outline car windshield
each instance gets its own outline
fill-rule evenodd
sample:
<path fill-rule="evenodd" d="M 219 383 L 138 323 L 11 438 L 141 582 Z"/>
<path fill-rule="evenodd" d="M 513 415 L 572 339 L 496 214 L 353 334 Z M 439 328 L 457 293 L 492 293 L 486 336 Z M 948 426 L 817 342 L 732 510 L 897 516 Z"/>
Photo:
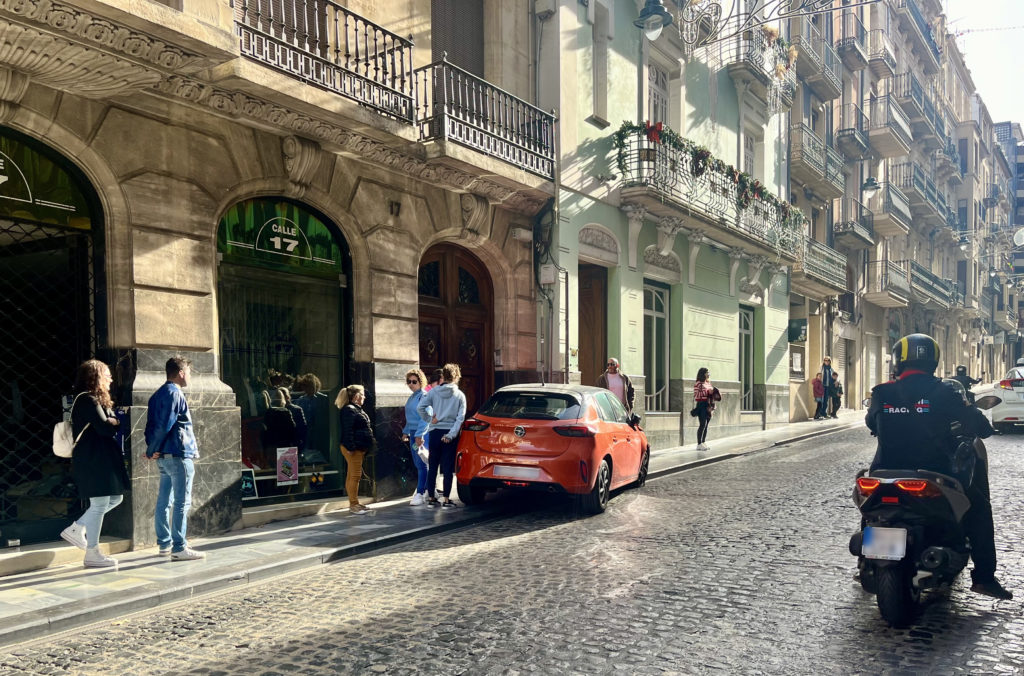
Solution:
<path fill-rule="evenodd" d="M 498 418 L 548 420 L 558 420 L 577 419 L 580 414 L 580 406 L 575 397 L 567 394 L 552 394 L 510 391 L 512 392 L 496 392 L 479 411 L 480 415 Z"/>

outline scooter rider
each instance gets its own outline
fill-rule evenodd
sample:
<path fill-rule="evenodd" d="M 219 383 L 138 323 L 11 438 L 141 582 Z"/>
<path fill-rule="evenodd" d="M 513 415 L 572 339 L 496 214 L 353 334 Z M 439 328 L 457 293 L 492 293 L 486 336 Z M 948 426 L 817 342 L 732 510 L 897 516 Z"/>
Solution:
<path fill-rule="evenodd" d="M 935 340 L 924 334 L 911 334 L 900 339 L 893 348 L 893 364 L 896 380 L 874 387 L 865 422 L 879 443 L 870 469 L 922 469 L 952 475 L 952 460 L 956 442 L 951 426 L 958 421 L 963 433 L 983 438 L 990 437 L 993 431 L 984 415 L 975 407 L 966 405 L 962 397 L 933 375 L 939 363 L 939 346 Z M 973 481 L 965 491 L 972 504 L 963 521 L 963 528 L 971 544 L 972 572 L 972 591 L 1001 599 L 1009 599 L 1013 596 L 995 579 L 996 561 L 993 520 L 990 502 L 986 458 L 980 456 L 976 462 Z"/>
<path fill-rule="evenodd" d="M 967 367 L 962 365 L 956 366 L 956 375 L 951 379 L 958 381 L 964 388 L 970 401 L 973 401 L 973 396 L 970 392 L 970 389 L 973 384 L 977 384 L 981 382 L 981 379 L 975 379 L 970 377 L 967 372 Z"/>

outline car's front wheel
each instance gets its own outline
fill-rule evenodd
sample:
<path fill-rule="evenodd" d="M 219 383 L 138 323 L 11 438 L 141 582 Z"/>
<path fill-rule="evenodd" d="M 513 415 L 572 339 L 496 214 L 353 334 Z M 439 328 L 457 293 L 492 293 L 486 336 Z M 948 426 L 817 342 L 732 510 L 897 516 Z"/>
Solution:
<path fill-rule="evenodd" d="M 598 470 L 594 485 L 591 491 L 583 497 L 582 503 L 585 510 L 591 514 L 598 514 L 605 511 L 610 495 L 611 472 L 609 464 L 606 460 L 602 460 Z"/>
<path fill-rule="evenodd" d="M 636 481 L 634 486 L 638 488 L 645 485 L 649 473 L 650 457 L 650 447 L 644 447 Z"/>

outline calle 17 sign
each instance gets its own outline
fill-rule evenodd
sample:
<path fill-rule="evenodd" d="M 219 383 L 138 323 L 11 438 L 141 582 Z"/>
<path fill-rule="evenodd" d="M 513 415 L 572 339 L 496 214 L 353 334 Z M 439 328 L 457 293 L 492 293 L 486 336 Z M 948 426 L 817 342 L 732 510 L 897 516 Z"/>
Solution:
<path fill-rule="evenodd" d="M 860 6 L 872 4 L 880 0 L 856 0 L 839 8 L 834 8 L 834 0 L 734 0 L 730 3 L 719 0 L 683 0 L 684 7 L 679 11 L 679 30 L 682 40 L 692 47 L 704 46 L 734 37 L 752 28 L 795 17 L 823 13 L 829 13 L 837 9 L 848 10 Z"/>
<path fill-rule="evenodd" d="M 274 254 L 308 260 L 312 258 L 310 247 L 305 235 L 295 222 L 285 217 L 276 217 L 264 223 L 258 231 L 255 241 L 256 250 Z"/>

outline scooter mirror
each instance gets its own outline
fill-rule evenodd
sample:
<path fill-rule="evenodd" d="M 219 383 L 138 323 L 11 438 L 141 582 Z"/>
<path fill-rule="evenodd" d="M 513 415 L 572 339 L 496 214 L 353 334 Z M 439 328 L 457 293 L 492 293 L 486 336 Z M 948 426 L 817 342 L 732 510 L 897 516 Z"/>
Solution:
<path fill-rule="evenodd" d="M 976 399 L 974 403 L 976 407 L 982 410 L 990 409 L 1003 402 L 1002 399 L 995 395 L 988 395 L 983 397 Z"/>
<path fill-rule="evenodd" d="M 869 407 L 871 403 L 871 399 L 869 398 L 864 398 L 861 403 L 865 407 Z"/>

